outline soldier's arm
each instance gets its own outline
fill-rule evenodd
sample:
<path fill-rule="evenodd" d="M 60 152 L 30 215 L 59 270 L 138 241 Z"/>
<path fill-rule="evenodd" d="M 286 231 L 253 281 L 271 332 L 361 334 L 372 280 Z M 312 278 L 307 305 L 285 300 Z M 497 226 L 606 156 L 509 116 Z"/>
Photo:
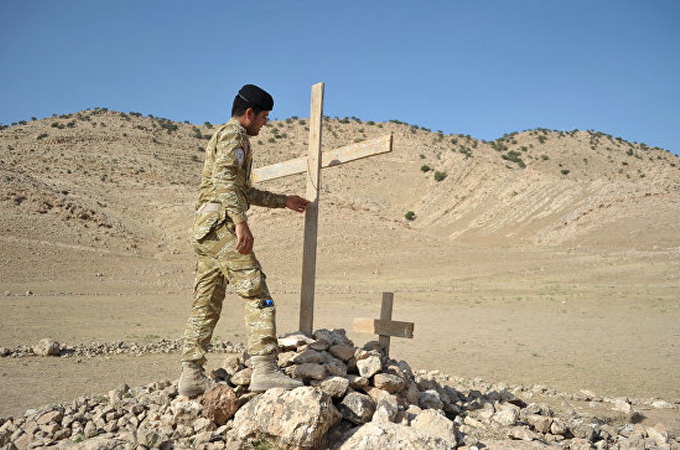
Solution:
<path fill-rule="evenodd" d="M 246 191 L 248 202 L 253 205 L 274 208 L 282 208 L 286 207 L 286 195 L 277 194 L 263 190 L 261 190 L 251 187 Z"/>
<path fill-rule="evenodd" d="M 237 224 L 246 221 L 246 212 L 248 208 L 248 203 L 241 188 L 237 185 L 236 180 L 239 167 L 239 162 L 236 155 L 236 150 L 242 147 L 237 134 L 233 132 L 226 131 L 221 133 L 217 137 L 215 161 L 212 174 L 213 184 L 219 201 L 225 209 L 228 216 Z"/>

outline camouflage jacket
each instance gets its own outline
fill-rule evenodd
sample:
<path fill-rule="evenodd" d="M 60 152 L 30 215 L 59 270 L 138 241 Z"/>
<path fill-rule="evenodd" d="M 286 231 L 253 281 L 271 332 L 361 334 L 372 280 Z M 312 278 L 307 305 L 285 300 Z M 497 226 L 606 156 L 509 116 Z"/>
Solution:
<path fill-rule="evenodd" d="M 220 127 L 212 137 L 207 146 L 201 184 L 199 201 L 197 208 L 208 202 L 221 204 L 220 212 L 223 219 L 228 217 L 236 224 L 246 220 L 246 212 L 251 205 L 279 208 L 285 207 L 286 196 L 256 189 L 252 187 L 250 178 L 252 167 L 252 151 L 246 131 L 235 118 L 231 118 L 228 122 Z"/>

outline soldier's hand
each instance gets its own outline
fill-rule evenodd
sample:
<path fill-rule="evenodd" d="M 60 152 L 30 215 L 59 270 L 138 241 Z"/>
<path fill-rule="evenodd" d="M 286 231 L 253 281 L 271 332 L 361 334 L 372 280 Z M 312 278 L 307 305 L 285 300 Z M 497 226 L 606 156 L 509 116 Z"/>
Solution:
<path fill-rule="evenodd" d="M 235 231 L 237 240 L 236 245 L 236 250 L 241 254 L 250 254 L 253 248 L 254 238 L 252 234 L 246 221 L 238 223 L 235 227 Z"/>
<path fill-rule="evenodd" d="M 301 213 L 305 211 L 309 205 L 310 201 L 296 195 L 286 196 L 286 207 L 294 211 Z"/>

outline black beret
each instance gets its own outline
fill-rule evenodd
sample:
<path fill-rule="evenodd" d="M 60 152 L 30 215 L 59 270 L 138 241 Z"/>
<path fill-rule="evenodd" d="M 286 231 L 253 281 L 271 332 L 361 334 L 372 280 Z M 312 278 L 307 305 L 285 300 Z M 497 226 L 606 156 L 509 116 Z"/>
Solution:
<path fill-rule="evenodd" d="M 246 84 L 238 91 L 238 96 L 249 104 L 259 107 L 261 110 L 272 111 L 274 103 L 272 96 L 264 90 L 253 84 Z"/>

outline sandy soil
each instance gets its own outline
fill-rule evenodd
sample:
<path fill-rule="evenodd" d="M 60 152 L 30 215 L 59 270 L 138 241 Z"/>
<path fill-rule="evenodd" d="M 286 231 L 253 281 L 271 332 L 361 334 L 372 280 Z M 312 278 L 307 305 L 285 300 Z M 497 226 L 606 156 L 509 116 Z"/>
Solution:
<path fill-rule="evenodd" d="M 554 280 L 533 278 L 511 281 L 519 272 L 510 269 L 504 275 L 499 266 L 541 265 L 555 256 L 550 253 L 516 249 L 494 250 L 467 249 L 467 264 L 461 271 L 478 274 L 456 281 L 435 277 L 409 289 L 410 279 L 363 280 L 360 287 L 343 285 L 341 280 L 319 280 L 315 328 L 345 328 L 357 344 L 375 338 L 352 330 L 353 317 L 379 317 L 381 290 L 395 291 L 394 319 L 415 322 L 415 339 L 392 339 L 392 356 L 409 362 L 415 368 L 441 371 L 459 376 L 527 385 L 540 384 L 570 393 L 586 388 L 600 395 L 672 399 L 680 399 L 678 343 L 680 336 L 680 310 L 674 288 L 633 283 L 628 285 L 580 284 L 565 282 L 569 272 L 605 255 L 581 254 L 560 258 L 562 277 L 553 271 Z M 11 295 L 2 298 L 3 313 L 0 340 L 5 346 L 32 345 L 45 336 L 69 344 L 123 340 L 142 343 L 181 337 L 190 305 L 190 290 L 126 294 L 114 293 L 104 285 L 96 295 L 87 293 L 50 296 Z M 133 385 L 178 377 L 178 354 L 160 355 L 77 358 L 30 357 L 1 359 L 0 415 L 17 414 L 28 408 L 52 402 L 65 402 L 88 393 L 105 393 L 122 383 Z M 284 333 L 297 329 L 299 302 L 294 283 L 273 282 L 277 294 L 279 332 Z M 230 293 L 215 337 L 239 343 L 243 338 L 242 309 L 238 297 Z M 269 277 L 286 279 L 285 270 L 273 268 Z M 211 367 L 218 367 L 223 357 L 215 353 L 210 360 Z M 40 291 L 43 283 L 32 283 L 33 289 Z M 481 265 L 487 269 L 493 276 L 473 266 Z M 639 270 L 644 263 L 631 261 Z"/>

